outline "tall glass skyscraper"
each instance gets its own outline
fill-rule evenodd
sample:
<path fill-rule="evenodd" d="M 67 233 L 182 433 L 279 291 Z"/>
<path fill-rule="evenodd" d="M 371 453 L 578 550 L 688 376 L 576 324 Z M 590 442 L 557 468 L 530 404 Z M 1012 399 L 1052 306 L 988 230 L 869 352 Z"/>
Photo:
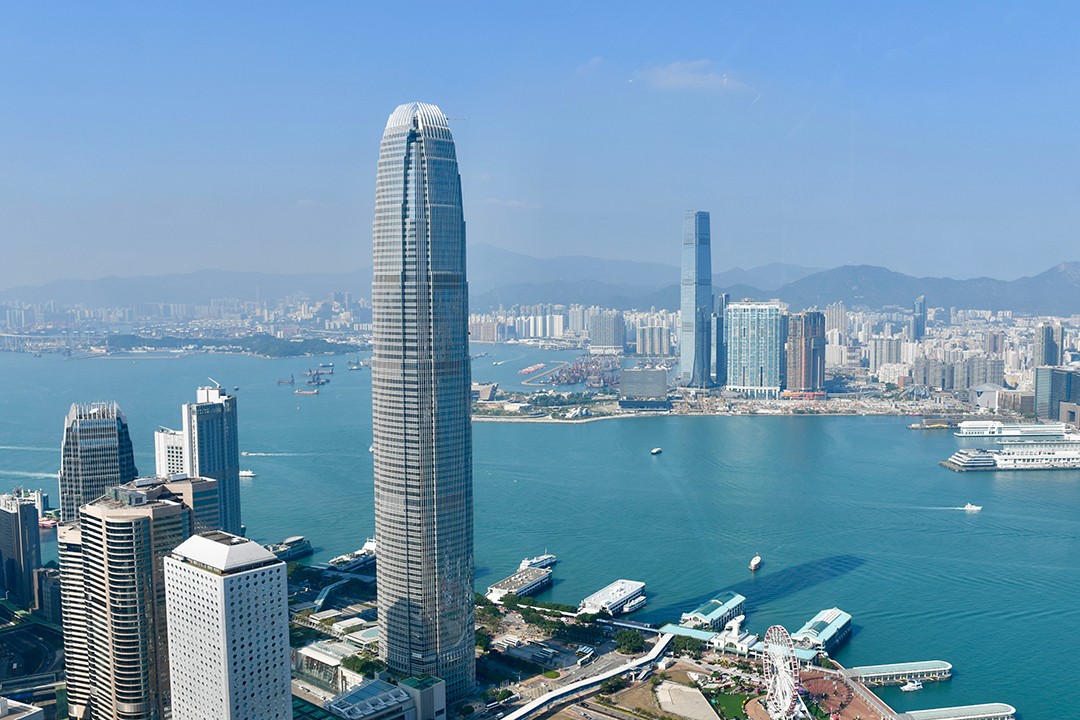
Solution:
<path fill-rule="evenodd" d="M 710 219 L 708 212 L 686 211 L 684 215 L 681 274 L 681 324 L 679 342 L 679 384 L 695 387 L 708 387 L 712 385 L 710 372 L 712 364 L 710 357 L 712 301 L 711 278 Z"/>
<path fill-rule="evenodd" d="M 62 451 L 62 465 L 59 480 L 62 523 L 78 520 L 78 508 L 101 497 L 109 487 L 115 487 L 134 480 L 137 474 L 126 418 L 116 403 L 91 403 L 86 405 L 73 404 L 66 418 Z"/>
<path fill-rule="evenodd" d="M 374 447 L 375 517 L 379 557 L 377 572 L 380 654 L 395 672 L 435 675 L 445 681 L 448 703 L 469 696 L 475 685 L 474 637 L 471 395 L 465 238 L 460 179 L 453 140 L 445 115 L 434 105 L 413 103 L 399 106 L 389 118 L 382 140 L 377 177 L 374 225 L 372 402 Z"/>

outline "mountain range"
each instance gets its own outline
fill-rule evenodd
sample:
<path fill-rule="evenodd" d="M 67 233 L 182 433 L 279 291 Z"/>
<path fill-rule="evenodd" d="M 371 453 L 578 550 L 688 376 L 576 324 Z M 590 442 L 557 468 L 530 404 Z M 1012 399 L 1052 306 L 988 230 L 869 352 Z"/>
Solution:
<path fill-rule="evenodd" d="M 826 270 L 776 263 L 747 270 L 735 268 L 713 275 L 714 293 L 727 292 L 731 299 L 781 299 L 795 311 L 842 300 L 849 308 L 863 306 L 874 309 L 892 305 L 908 308 L 915 297 L 925 294 L 929 307 L 1005 310 L 1026 314 L 1072 315 L 1080 313 L 1080 262 L 1064 262 L 1040 274 L 1009 281 L 986 278 L 959 280 L 947 278 L 918 278 L 871 265 L 848 265 Z M 472 308 L 476 311 L 517 304 L 582 304 L 623 309 L 678 309 L 680 269 L 673 265 L 571 256 L 543 259 L 482 244 L 469 246 L 469 277 Z M 212 298 L 265 299 L 271 301 L 301 292 L 318 301 L 332 292 L 352 292 L 357 298 L 370 296 L 371 267 L 349 272 L 281 274 L 212 270 L 181 274 L 88 280 L 58 280 L 39 287 L 26 286 L 0 291 L 0 301 L 43 303 L 52 300 L 61 306 L 123 307 L 142 302 L 208 304 Z"/>

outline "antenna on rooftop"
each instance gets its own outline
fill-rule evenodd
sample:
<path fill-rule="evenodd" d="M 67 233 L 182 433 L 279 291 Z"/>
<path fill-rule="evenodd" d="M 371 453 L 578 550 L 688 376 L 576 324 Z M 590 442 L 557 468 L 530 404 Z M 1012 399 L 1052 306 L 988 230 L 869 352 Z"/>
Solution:
<path fill-rule="evenodd" d="M 208 377 L 208 380 L 215 384 L 216 387 L 220 389 L 222 385 L 212 378 Z"/>

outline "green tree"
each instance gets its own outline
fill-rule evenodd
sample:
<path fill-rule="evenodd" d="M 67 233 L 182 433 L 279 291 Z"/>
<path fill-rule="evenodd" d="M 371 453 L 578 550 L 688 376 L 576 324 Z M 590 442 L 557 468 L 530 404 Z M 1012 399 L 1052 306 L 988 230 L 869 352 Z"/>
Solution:
<path fill-rule="evenodd" d="M 509 689 L 503 688 L 505 689 L 500 690 L 496 697 L 497 702 L 501 702 L 511 697 L 514 694 Z"/>
<path fill-rule="evenodd" d="M 640 652 L 645 649 L 645 639 L 639 631 L 628 629 L 624 629 L 617 632 L 615 636 L 615 641 L 619 651 L 624 654 L 632 654 Z"/>

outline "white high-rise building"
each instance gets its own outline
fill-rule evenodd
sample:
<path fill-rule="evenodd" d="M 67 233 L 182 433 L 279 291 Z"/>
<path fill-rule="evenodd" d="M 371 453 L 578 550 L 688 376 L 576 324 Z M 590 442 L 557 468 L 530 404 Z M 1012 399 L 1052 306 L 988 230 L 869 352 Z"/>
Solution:
<path fill-rule="evenodd" d="M 475 687 L 475 661 L 471 397 L 465 231 L 460 180 L 453 139 L 445 116 L 435 105 L 412 103 L 399 106 L 387 120 L 378 163 L 374 221 L 372 398 L 375 524 L 379 553 L 377 571 L 380 654 L 392 670 L 409 675 L 428 674 L 445 680 L 448 702 L 455 703 L 467 698 Z"/>
<path fill-rule="evenodd" d="M 259 544 L 231 534 L 217 531 L 196 535 L 181 543 L 164 562 L 165 589 L 173 720 L 285 720 L 292 717 L 291 698 L 286 564 Z"/>
<path fill-rule="evenodd" d="M 161 427 L 154 433 L 155 449 L 155 471 L 157 476 L 166 477 L 186 472 L 185 468 L 184 437 L 183 432 Z"/>

